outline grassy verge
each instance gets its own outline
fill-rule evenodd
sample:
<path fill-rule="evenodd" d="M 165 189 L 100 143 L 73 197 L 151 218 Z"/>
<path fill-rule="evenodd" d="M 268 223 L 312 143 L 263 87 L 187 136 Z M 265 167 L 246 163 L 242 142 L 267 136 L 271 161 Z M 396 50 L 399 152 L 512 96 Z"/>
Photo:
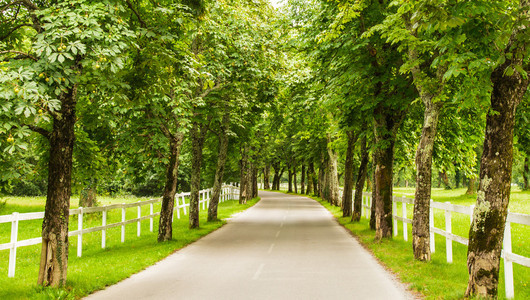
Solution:
<path fill-rule="evenodd" d="M 43 288 L 36 284 L 39 266 L 40 250 L 40 245 L 17 248 L 17 261 L 15 278 L 7 278 L 7 271 L 9 251 L 0 251 L 0 299 L 76 299 L 84 296 L 120 281 L 142 270 L 181 248 L 197 240 L 225 224 L 223 220 L 234 214 L 244 210 L 258 202 L 259 197 L 250 201 L 245 205 L 240 205 L 234 200 L 224 202 L 219 205 L 219 217 L 221 221 L 215 222 L 206 222 L 206 211 L 200 211 L 200 229 L 189 230 L 187 215 L 178 220 L 175 215 L 173 226 L 173 241 L 161 243 L 156 243 L 158 223 L 157 217 L 154 222 L 154 232 L 149 232 L 149 220 L 142 221 L 141 236 L 137 238 L 136 223 L 127 225 L 125 243 L 121 243 L 121 233 L 120 228 L 112 228 L 107 231 L 107 245 L 106 249 L 101 249 L 101 232 L 96 232 L 83 235 L 83 255 L 80 259 L 76 255 L 77 237 L 70 238 L 68 274 L 67 286 L 61 289 Z M 7 214 L 12 211 L 25 212 L 43 210 L 43 201 L 35 198 L 22 199 L 18 198 L 15 205 L 9 199 L 1 214 Z M 42 220 L 21 222 L 19 239 L 38 237 Z M 100 225 L 101 219 L 98 215 L 86 216 L 85 228 Z M 9 242 L 9 228 L 3 225 L 0 229 L 0 243 Z M 116 213 L 108 214 L 108 224 L 121 220 L 121 213 L 118 209 Z M 114 203 L 135 202 L 141 199 L 135 198 L 107 200 Z M 136 218 L 136 208 L 127 209 L 127 219 Z M 73 216 L 70 220 L 72 230 L 76 229 L 77 219 Z M 142 215 L 148 214 L 148 206 L 143 208 Z M 155 211 L 159 211 L 159 207 L 155 207 Z M 101 204 L 108 204 L 106 200 Z"/>
<path fill-rule="evenodd" d="M 409 224 L 407 229 L 409 241 L 404 241 L 403 236 L 403 228 L 401 222 L 398 222 L 398 235 L 389 240 L 375 241 L 375 232 L 369 229 L 369 220 L 363 217 L 359 223 L 352 223 L 350 217 L 343 218 L 341 208 L 333 206 L 318 197 L 311 197 L 319 202 L 335 216 L 339 223 L 347 229 L 389 269 L 414 291 L 421 293 L 427 299 L 462 299 L 466 290 L 468 277 L 467 268 L 467 247 L 453 241 L 453 264 L 446 263 L 446 242 L 444 237 L 436 235 L 436 252 L 432 254 L 432 260 L 426 263 L 417 261 L 413 258 L 411 241 L 412 237 L 411 227 Z M 515 299 L 530 299 L 530 290 L 527 285 L 530 281 L 530 269 L 514 263 Z M 530 257 L 530 246 L 527 238 L 530 233 L 530 229 L 526 226 L 517 227 L 512 225 L 514 253 Z M 469 217 L 454 214 L 452 220 L 453 232 L 462 236 L 468 237 Z M 498 299 L 505 299 L 503 262 L 501 260 L 501 266 Z M 435 227 L 446 228 L 443 213 L 435 213 Z M 412 206 L 407 213 L 412 218 Z M 398 206 L 398 215 L 401 215 L 401 207 Z"/>

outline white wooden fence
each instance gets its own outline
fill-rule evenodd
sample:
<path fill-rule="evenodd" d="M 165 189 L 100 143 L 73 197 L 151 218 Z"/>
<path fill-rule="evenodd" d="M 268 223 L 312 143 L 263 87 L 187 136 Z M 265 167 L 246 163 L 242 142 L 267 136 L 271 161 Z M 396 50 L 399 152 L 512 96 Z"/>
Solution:
<path fill-rule="evenodd" d="M 77 236 L 77 256 L 82 257 L 82 242 L 83 234 L 99 231 L 102 232 L 101 248 L 106 248 L 106 233 L 107 229 L 121 226 L 121 242 L 125 242 L 125 225 L 135 223 L 137 223 L 137 236 L 139 237 L 141 233 L 141 221 L 149 219 L 151 233 L 153 230 L 153 217 L 160 215 L 160 212 L 154 212 L 154 204 L 159 202 L 163 199 L 160 198 L 132 203 L 115 204 L 97 207 L 70 209 L 69 212 L 70 216 L 78 215 L 78 230 L 68 232 L 69 236 Z M 42 243 L 42 237 L 23 240 L 18 240 L 18 229 L 21 221 L 43 219 L 44 217 L 44 212 L 27 213 L 20 213 L 14 212 L 13 214 L 0 216 L 0 223 L 11 223 L 11 238 L 10 243 L 0 244 L 0 251 L 10 249 L 8 273 L 8 277 L 14 277 L 15 273 L 17 248 L 38 244 Z M 174 212 L 176 211 L 178 220 L 181 216 L 181 209 L 185 216 L 190 205 L 189 200 L 190 192 L 175 195 L 175 201 Z M 83 215 L 87 213 L 93 213 L 95 212 L 102 212 L 102 225 L 97 227 L 83 228 Z M 219 201 L 222 202 L 232 199 L 238 199 L 239 195 L 239 189 L 232 185 L 223 185 Z M 199 209 L 207 209 L 213 188 L 199 191 Z M 107 213 L 114 209 L 121 209 L 121 222 L 107 224 Z M 126 220 L 126 208 L 137 207 L 137 218 Z M 149 205 L 150 209 L 150 214 L 143 216 L 141 214 L 141 206 Z"/>
<path fill-rule="evenodd" d="M 453 263 L 452 241 L 468 246 L 468 238 L 459 236 L 452 233 L 452 213 L 454 212 L 470 216 L 470 222 L 471 224 L 473 214 L 474 206 L 465 206 L 452 204 L 449 202 L 444 203 L 431 200 L 430 209 L 430 249 L 433 254 L 435 251 L 435 234 L 443 235 L 446 239 L 446 259 L 448 263 Z M 530 226 L 530 215 L 515 213 L 508 213 L 505 229 L 503 244 L 503 250 L 501 255 L 504 260 L 504 269 L 506 298 L 510 299 L 514 298 L 513 262 L 523 266 L 530 267 L 530 258 L 513 253 L 512 252 L 511 225 L 512 223 Z M 393 218 L 394 222 L 393 226 L 394 232 L 394 236 L 398 236 L 398 221 L 402 221 L 403 231 L 403 237 L 406 242 L 408 239 L 408 224 L 412 224 L 412 220 L 407 218 L 407 204 L 414 204 L 414 199 L 394 196 L 393 199 Z M 361 210 L 361 214 L 366 218 L 370 218 L 371 206 L 371 193 L 363 193 L 362 205 L 364 209 Z M 434 209 L 439 209 L 444 211 L 445 219 L 445 230 L 434 226 Z M 397 216 L 398 208 L 398 203 L 401 203 L 402 216 Z"/>

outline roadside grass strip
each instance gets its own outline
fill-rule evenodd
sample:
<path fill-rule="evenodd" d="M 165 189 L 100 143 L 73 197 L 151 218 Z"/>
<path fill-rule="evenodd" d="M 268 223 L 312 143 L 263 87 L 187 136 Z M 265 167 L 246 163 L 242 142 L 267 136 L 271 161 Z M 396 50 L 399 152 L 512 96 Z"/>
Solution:
<path fill-rule="evenodd" d="M 241 206 L 236 199 L 219 203 L 218 222 L 207 222 L 207 211 L 200 210 L 200 229 L 188 230 L 188 216 L 179 218 L 174 217 L 173 228 L 173 241 L 158 243 L 157 238 L 159 217 L 155 217 L 153 232 L 149 228 L 149 219 L 141 222 L 141 236 L 137 237 L 136 223 L 126 225 L 125 243 L 121 243 L 121 227 L 108 229 L 106 235 L 106 249 L 101 249 L 101 232 L 88 233 L 83 235 L 83 257 L 76 257 L 77 238 L 70 236 L 68 271 L 68 278 L 65 288 L 44 288 L 36 284 L 38 275 L 41 245 L 36 245 L 18 248 L 17 253 L 16 276 L 8 279 L 7 269 L 9 258 L 9 251 L 0 251 L 0 299 L 77 299 L 127 278 L 166 257 L 176 251 L 221 227 L 226 223 L 225 219 L 250 207 L 260 200 L 256 198 Z M 15 211 L 24 212 L 43 211 L 45 199 L 40 197 L 25 199 L 21 197 L 16 199 L 10 199 L 0 214 L 8 214 Z M 36 237 L 40 236 L 42 220 L 24 221 L 19 224 L 19 235 L 20 239 Z M 87 228 L 101 225 L 101 213 L 85 214 L 84 224 Z M 9 242 L 10 230 L 10 224 L 1 224 L 0 231 L 0 243 Z M 109 201 L 103 200 L 101 205 L 113 203 L 134 202 L 147 199 L 133 198 L 129 199 L 117 198 Z M 108 222 L 119 222 L 121 218 L 121 211 L 108 212 Z M 136 217 L 137 212 L 136 208 L 126 209 L 127 219 L 132 219 Z M 72 216 L 69 223 L 70 230 L 77 230 L 77 216 Z M 143 206 L 142 215 L 149 214 L 149 206 Z M 160 202 L 154 206 L 154 211 L 160 211 Z"/>

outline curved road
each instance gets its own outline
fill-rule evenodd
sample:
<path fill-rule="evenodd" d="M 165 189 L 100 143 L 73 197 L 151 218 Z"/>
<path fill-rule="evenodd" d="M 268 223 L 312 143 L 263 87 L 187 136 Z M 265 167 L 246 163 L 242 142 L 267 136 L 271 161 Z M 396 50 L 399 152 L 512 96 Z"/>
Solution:
<path fill-rule="evenodd" d="M 303 197 L 271 192 L 260 191 L 261 202 L 231 220 L 227 225 L 141 272 L 115 285 L 91 295 L 86 299 L 414 299 L 412 295 L 406 292 L 404 286 L 393 279 L 359 243 L 333 219 L 332 215 L 316 201 Z"/>

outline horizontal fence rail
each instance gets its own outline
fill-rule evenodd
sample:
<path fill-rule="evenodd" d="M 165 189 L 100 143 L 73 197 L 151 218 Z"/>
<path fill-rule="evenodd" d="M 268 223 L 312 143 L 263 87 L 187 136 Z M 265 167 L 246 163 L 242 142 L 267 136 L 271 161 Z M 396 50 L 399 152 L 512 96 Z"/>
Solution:
<path fill-rule="evenodd" d="M 430 212 L 430 249 L 433 254 L 435 251 L 435 234 L 438 234 L 446 238 L 446 259 L 448 263 L 453 263 L 452 243 L 453 241 L 467 246 L 469 241 L 467 237 L 458 236 L 452 233 L 452 213 L 457 213 L 469 215 L 471 224 L 473 215 L 474 205 L 470 206 L 455 205 L 448 202 L 435 202 L 431 199 Z M 514 298 L 513 263 L 515 263 L 526 267 L 530 267 L 530 258 L 513 253 L 512 252 L 511 224 L 520 224 L 530 226 L 530 215 L 509 212 L 507 217 L 504 235 L 502 255 L 501 255 L 504 260 L 504 269 L 506 298 L 510 299 Z M 401 197 L 393 196 L 393 232 L 394 236 L 398 236 L 398 221 L 402 221 L 404 241 L 408 241 L 408 224 L 412 224 L 412 220 L 407 218 L 407 204 L 414 204 L 414 199 L 403 196 Z M 371 193 L 363 192 L 361 213 L 365 218 L 370 218 L 371 206 L 372 204 Z M 445 219 L 445 229 L 434 227 L 434 209 L 444 210 Z M 398 208 L 398 203 L 401 203 L 402 216 L 397 216 Z"/>
<path fill-rule="evenodd" d="M 160 215 L 160 212 L 154 212 L 154 204 L 161 202 L 161 198 L 131 203 L 113 204 L 99 207 L 79 208 L 69 210 L 70 216 L 78 215 L 78 230 L 69 231 L 68 236 L 77 236 L 77 256 L 82 257 L 82 248 L 83 234 L 100 231 L 102 232 L 101 248 L 106 248 L 106 232 L 108 228 L 121 227 L 121 243 L 125 242 L 125 225 L 137 223 L 137 236 L 139 237 L 141 233 L 141 221 L 149 219 L 150 225 L 150 231 L 153 232 L 153 218 Z M 18 230 L 21 221 L 44 219 L 44 212 L 24 213 L 19 213 L 15 212 L 9 215 L 4 215 L 0 216 L 0 223 L 11 223 L 11 238 L 9 243 L 0 244 L 0 251 L 10 249 L 8 273 L 8 277 L 14 277 L 16 265 L 16 253 L 18 248 L 42 243 L 42 237 L 38 237 L 24 240 L 18 240 Z M 173 211 L 177 213 L 177 218 L 181 219 L 181 209 L 185 216 L 190 205 L 189 200 L 190 192 L 175 195 L 175 203 Z M 239 188 L 231 184 L 222 186 L 219 202 L 222 202 L 233 199 L 237 200 L 239 197 Z M 83 227 L 83 214 L 101 212 L 101 226 L 86 228 Z M 213 188 L 199 191 L 199 209 L 206 210 L 209 206 L 209 202 Z M 107 224 L 107 216 L 109 211 L 121 209 L 121 222 Z M 126 209 L 137 207 L 137 218 L 126 220 Z M 149 214 L 142 216 L 140 207 L 149 205 Z"/>

